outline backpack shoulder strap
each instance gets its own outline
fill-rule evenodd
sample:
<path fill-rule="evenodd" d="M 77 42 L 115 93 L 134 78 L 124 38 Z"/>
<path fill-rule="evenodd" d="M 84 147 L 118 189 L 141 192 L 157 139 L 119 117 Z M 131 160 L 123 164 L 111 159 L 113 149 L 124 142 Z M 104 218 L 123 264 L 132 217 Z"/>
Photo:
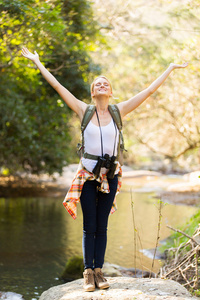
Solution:
<path fill-rule="evenodd" d="M 118 128 L 119 132 L 119 139 L 117 155 L 117 160 L 119 160 L 120 164 L 123 165 L 123 151 L 125 150 L 124 145 L 124 141 L 122 131 L 122 125 L 123 127 L 121 116 L 119 109 L 117 105 L 109 105 L 108 108 L 111 115 Z"/>
<path fill-rule="evenodd" d="M 115 104 L 110 105 L 108 107 L 109 111 L 115 122 L 120 132 L 122 129 L 122 121 L 119 109 L 117 105 Z"/>
<path fill-rule="evenodd" d="M 83 132 L 91 119 L 95 111 L 95 105 L 88 105 L 84 114 L 81 124 L 81 128 L 82 134 Z"/>

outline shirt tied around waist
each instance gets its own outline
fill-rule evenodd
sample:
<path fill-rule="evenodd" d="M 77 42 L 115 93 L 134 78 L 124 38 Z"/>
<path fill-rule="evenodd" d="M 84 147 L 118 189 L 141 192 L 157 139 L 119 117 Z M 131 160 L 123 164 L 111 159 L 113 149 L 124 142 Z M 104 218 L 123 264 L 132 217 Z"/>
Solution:
<path fill-rule="evenodd" d="M 80 161 L 77 172 L 72 182 L 72 184 L 68 192 L 67 193 L 63 202 L 64 207 L 66 208 L 68 212 L 73 218 L 74 219 L 76 219 L 77 215 L 77 203 L 81 202 L 80 201 L 80 198 L 83 186 L 86 180 L 97 180 L 100 184 L 99 191 L 103 192 L 104 193 L 108 193 L 110 192 L 109 188 L 109 184 L 107 178 L 106 173 L 102 174 L 101 172 L 98 178 L 91 172 L 89 171 L 83 166 L 81 161 Z M 117 193 L 120 191 L 122 182 L 122 169 L 119 163 L 118 164 L 117 168 L 118 172 L 117 174 L 118 176 L 118 180 Z M 116 199 L 115 197 L 111 210 L 111 214 L 115 212 L 117 210 Z"/>

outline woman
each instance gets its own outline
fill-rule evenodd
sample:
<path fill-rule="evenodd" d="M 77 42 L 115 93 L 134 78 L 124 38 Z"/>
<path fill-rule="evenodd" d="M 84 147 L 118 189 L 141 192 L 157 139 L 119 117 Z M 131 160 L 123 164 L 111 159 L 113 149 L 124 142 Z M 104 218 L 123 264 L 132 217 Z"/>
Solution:
<path fill-rule="evenodd" d="M 83 274 L 84 278 L 84 291 L 95 291 L 95 285 L 102 290 L 110 286 L 101 271 L 104 261 L 104 257 L 106 248 L 107 230 L 107 226 L 109 213 L 115 211 L 115 198 L 116 192 L 120 190 L 121 182 L 121 167 L 116 158 L 113 162 L 115 165 L 113 176 L 108 176 L 110 168 L 109 164 L 104 164 L 105 153 L 109 160 L 113 157 L 117 157 L 117 148 L 119 137 L 119 132 L 109 110 L 109 100 L 112 95 L 112 88 L 110 83 L 106 77 L 100 76 L 95 79 L 91 86 L 91 95 L 95 105 L 95 111 L 84 132 L 84 144 L 85 152 L 89 153 L 95 157 L 95 159 L 86 156 L 81 159 L 78 170 L 71 187 L 64 201 L 64 205 L 72 216 L 76 218 L 76 204 L 80 199 L 83 215 L 83 252 L 85 269 Z M 79 100 L 57 81 L 53 75 L 41 64 L 37 52 L 31 53 L 25 46 L 22 50 L 22 55 L 32 61 L 38 68 L 43 76 L 58 93 L 66 103 L 79 117 L 81 122 L 87 107 L 87 104 Z M 188 63 L 182 65 L 171 63 L 164 73 L 159 77 L 147 88 L 135 96 L 126 101 L 117 104 L 122 119 L 129 113 L 136 108 L 146 99 L 158 89 L 174 69 L 187 67 Z M 100 166 L 100 170 L 96 171 L 97 164 L 103 162 Z"/>

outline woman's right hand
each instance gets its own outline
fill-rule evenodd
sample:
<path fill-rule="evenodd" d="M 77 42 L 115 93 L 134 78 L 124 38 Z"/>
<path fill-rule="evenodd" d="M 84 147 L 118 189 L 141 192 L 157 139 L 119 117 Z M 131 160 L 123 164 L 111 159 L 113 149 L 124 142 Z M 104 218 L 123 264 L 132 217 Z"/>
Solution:
<path fill-rule="evenodd" d="M 35 51 L 34 50 L 34 54 L 29 51 L 26 47 L 23 47 L 22 50 L 21 54 L 26 58 L 27 58 L 34 62 L 35 63 L 37 61 L 39 61 L 39 56 L 37 52 Z"/>
<path fill-rule="evenodd" d="M 80 120 L 82 120 L 82 118 L 86 109 L 87 105 L 87 104 L 82 101 L 79 100 L 72 94 L 62 85 L 58 82 L 56 78 L 51 74 L 39 60 L 39 56 L 35 50 L 33 55 L 26 47 L 23 47 L 21 53 L 25 58 L 29 59 L 34 62 L 34 63 L 40 71 L 42 75 L 46 80 L 58 93 L 61 97 L 72 110 L 79 116 Z"/>

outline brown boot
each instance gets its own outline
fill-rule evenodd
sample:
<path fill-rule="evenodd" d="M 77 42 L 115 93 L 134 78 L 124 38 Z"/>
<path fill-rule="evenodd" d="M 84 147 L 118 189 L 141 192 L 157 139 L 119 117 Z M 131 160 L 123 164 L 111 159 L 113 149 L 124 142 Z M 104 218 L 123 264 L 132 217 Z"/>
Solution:
<path fill-rule="evenodd" d="M 94 291 L 95 289 L 94 274 L 93 270 L 89 268 L 87 269 L 83 272 L 84 281 L 84 285 L 83 286 L 84 290 L 88 292 L 90 291 Z"/>
<path fill-rule="evenodd" d="M 109 288 L 109 283 L 107 281 L 103 276 L 103 274 L 100 268 L 95 268 L 94 271 L 94 277 L 96 285 L 99 289 L 104 289 Z"/>

